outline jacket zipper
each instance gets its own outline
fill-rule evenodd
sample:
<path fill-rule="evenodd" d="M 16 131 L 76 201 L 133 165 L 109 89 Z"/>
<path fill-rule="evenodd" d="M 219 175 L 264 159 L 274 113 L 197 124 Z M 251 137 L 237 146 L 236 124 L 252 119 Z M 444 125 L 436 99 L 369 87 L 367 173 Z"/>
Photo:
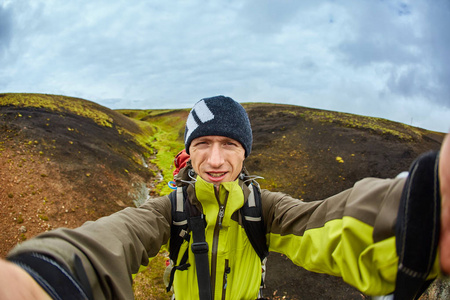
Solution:
<path fill-rule="evenodd" d="M 217 201 L 219 205 L 219 211 L 213 235 L 213 239 L 211 263 L 211 284 L 212 294 L 214 298 L 215 293 L 215 289 L 217 266 L 217 258 L 218 242 L 220 230 L 222 227 L 222 223 L 225 212 L 225 209 L 227 197 L 226 197 L 223 206 L 220 202 L 219 197 L 219 191 L 215 189 L 215 193 Z"/>
<path fill-rule="evenodd" d="M 220 205 L 219 208 L 218 218 L 218 222 L 219 230 L 222 229 L 222 223 L 225 212 L 225 207 L 224 205 Z"/>
<path fill-rule="evenodd" d="M 228 282 L 228 275 L 230 272 L 231 271 L 229 265 L 229 260 L 227 259 L 225 259 L 225 266 L 223 279 L 223 283 L 222 298 L 224 300 L 226 299 L 226 291 Z"/>

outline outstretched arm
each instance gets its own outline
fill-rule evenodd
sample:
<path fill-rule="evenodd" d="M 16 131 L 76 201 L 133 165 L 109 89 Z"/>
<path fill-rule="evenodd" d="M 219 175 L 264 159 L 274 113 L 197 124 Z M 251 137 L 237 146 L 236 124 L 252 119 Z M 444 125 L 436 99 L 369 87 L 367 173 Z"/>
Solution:
<path fill-rule="evenodd" d="M 66 299 L 65 295 L 81 295 L 79 299 L 133 299 L 132 280 L 132 274 L 138 271 L 140 264 L 148 264 L 149 258 L 157 254 L 161 246 L 166 243 L 170 236 L 170 201 L 166 196 L 148 201 L 138 208 L 128 208 L 109 216 L 101 218 L 93 222 L 88 222 L 76 229 L 61 228 L 48 232 L 43 233 L 34 238 L 20 244 L 9 253 L 7 259 L 21 266 L 39 283 L 52 298 Z"/>
<path fill-rule="evenodd" d="M 450 274 L 450 134 L 448 134 L 445 139 L 441 149 L 439 167 L 440 189 L 442 205 L 441 208 L 441 221 L 440 244 L 440 260 L 442 271 L 446 273 L 446 274 Z"/>
<path fill-rule="evenodd" d="M 46 293 L 34 279 L 24 270 L 20 267 L 10 262 L 0 259 L 0 299 L 9 300 L 25 300 L 29 299 L 44 300 L 51 300 L 50 296 Z"/>

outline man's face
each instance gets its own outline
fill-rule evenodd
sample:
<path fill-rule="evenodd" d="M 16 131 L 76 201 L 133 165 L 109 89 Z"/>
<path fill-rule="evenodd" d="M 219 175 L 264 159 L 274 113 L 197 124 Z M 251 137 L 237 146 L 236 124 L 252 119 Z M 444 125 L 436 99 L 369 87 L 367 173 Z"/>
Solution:
<path fill-rule="evenodd" d="M 245 150 L 239 142 L 231 138 L 220 136 L 205 136 L 194 139 L 191 143 L 189 150 L 192 165 L 196 173 L 206 181 L 218 185 L 223 182 L 233 181 L 237 178 L 241 171 L 243 166 L 243 162 L 245 158 Z"/>

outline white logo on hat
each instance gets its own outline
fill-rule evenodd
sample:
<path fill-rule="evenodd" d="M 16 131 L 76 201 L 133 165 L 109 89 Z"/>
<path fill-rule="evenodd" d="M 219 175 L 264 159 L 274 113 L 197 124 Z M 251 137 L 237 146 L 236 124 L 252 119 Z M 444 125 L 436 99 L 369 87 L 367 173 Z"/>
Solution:
<path fill-rule="evenodd" d="M 188 117 L 186 124 L 187 131 L 186 132 L 185 143 L 189 138 L 191 134 L 199 125 L 194 118 L 192 112 L 193 114 L 194 110 L 200 122 L 204 123 L 213 119 L 214 119 L 214 115 L 211 111 L 207 106 L 204 100 L 200 100 L 195 106 L 192 110 Z"/>

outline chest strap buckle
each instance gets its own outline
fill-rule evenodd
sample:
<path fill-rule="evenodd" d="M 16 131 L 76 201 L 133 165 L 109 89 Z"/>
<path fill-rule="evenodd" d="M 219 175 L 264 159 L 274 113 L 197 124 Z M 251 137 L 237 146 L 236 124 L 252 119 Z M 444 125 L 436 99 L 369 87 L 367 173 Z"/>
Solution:
<path fill-rule="evenodd" d="M 194 254 L 200 254 L 207 253 L 209 248 L 207 242 L 195 242 L 191 244 L 191 249 Z"/>

